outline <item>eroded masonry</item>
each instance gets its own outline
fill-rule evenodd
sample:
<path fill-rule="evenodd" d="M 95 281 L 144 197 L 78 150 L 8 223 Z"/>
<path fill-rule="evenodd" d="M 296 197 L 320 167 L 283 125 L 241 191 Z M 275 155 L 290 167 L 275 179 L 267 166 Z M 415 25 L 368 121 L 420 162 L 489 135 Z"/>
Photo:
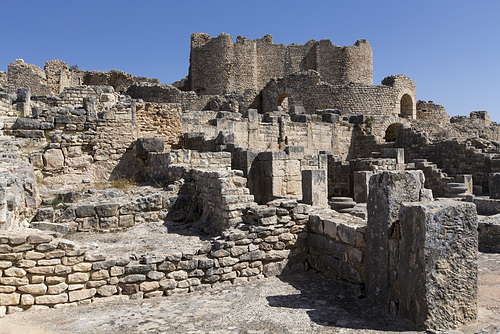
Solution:
<path fill-rule="evenodd" d="M 18 311 L 54 307 L 118 295 L 145 298 L 204 289 L 223 284 L 233 284 L 281 274 L 314 269 L 325 278 L 361 297 L 370 297 L 378 306 L 423 328 L 445 329 L 476 321 L 477 315 L 477 250 L 500 252 L 500 125 L 490 121 L 487 111 L 472 111 L 469 117 L 449 117 L 443 106 L 417 100 L 415 83 L 405 75 L 392 75 L 373 86 L 371 45 L 363 39 L 351 46 L 337 47 L 328 40 L 310 41 L 303 45 L 274 44 L 270 35 L 254 40 L 222 34 L 215 38 L 197 32 L 191 36 L 191 60 L 188 77 L 170 85 L 118 71 L 103 72 L 78 70 L 57 59 L 47 62 L 43 69 L 17 58 L 0 77 L 0 110 L 3 134 L 0 138 L 0 316 Z M 91 244 L 73 241 L 78 234 L 123 230 L 157 221 L 173 221 L 205 237 L 205 242 L 186 249 L 134 250 L 116 257 Z"/>

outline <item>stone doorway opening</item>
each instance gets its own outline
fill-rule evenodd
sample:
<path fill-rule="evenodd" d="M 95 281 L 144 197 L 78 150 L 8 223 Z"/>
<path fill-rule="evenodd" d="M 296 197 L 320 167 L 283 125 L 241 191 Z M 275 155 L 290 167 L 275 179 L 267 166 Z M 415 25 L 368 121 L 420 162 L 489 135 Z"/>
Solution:
<path fill-rule="evenodd" d="M 275 104 L 277 110 L 287 112 L 290 110 L 290 100 L 292 100 L 291 95 L 292 94 L 284 93 L 277 96 Z"/>
<path fill-rule="evenodd" d="M 411 118 L 413 118 L 413 102 L 412 97 L 408 94 L 404 94 L 401 99 L 400 104 L 400 117 Z"/>
<path fill-rule="evenodd" d="M 384 138 L 386 142 L 395 142 L 397 137 L 397 130 L 398 126 L 403 125 L 402 123 L 394 123 L 390 125 L 389 125 L 385 132 L 385 134 Z"/>

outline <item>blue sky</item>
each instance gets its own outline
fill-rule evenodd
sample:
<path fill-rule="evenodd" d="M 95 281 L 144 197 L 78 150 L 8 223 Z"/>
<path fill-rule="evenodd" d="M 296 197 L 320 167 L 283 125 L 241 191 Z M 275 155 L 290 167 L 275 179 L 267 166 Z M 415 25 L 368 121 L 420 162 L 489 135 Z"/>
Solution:
<path fill-rule="evenodd" d="M 260 1 L 147 1 L 108 1 L 104 0 L 64 1 L 0 0 L 2 31 L 0 35 L 0 70 L 5 71 L 8 64 L 18 58 L 42 67 L 46 60 L 60 59 L 86 70 L 104 70 L 119 69 L 137 76 L 157 77 L 163 83 L 170 83 L 186 76 L 188 71 L 190 36 L 191 32 L 204 32 L 216 37 L 222 32 L 254 39 L 271 33 L 275 43 L 302 44 L 311 39 L 330 39 L 335 45 L 351 45 L 358 39 L 367 39 L 374 51 L 374 83 L 378 85 L 385 76 L 404 73 L 416 82 L 418 99 L 427 101 L 431 100 L 444 106 L 450 115 L 466 115 L 475 110 L 488 110 L 493 121 L 500 122 L 499 84 L 500 72 L 500 1 L 435 0 L 431 1 L 364 1 L 360 0 L 326 1 Z"/>

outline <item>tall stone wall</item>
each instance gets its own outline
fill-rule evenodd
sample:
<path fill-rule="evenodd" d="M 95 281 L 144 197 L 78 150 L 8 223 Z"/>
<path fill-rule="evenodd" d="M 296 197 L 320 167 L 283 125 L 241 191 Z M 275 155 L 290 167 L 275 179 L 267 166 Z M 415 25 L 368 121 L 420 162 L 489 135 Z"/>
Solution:
<path fill-rule="evenodd" d="M 267 35 L 256 40 L 251 40 L 238 36 L 236 43 L 232 43 L 232 37 L 224 33 L 214 39 L 206 34 L 194 33 L 191 37 L 190 71 L 189 75 L 190 89 L 201 95 L 220 94 L 247 89 L 261 89 L 271 78 L 282 77 L 297 72 L 311 69 L 319 71 L 326 82 L 334 84 L 355 82 L 372 85 L 372 51 L 366 39 L 358 41 L 352 46 L 341 47 L 333 45 L 329 40 L 310 41 L 303 45 L 292 44 L 288 47 L 282 44 L 274 44 L 271 36 Z"/>
<path fill-rule="evenodd" d="M 415 118 L 415 86 L 413 81 L 403 75 L 389 77 L 384 80 L 382 85 L 376 86 L 364 83 L 334 84 L 325 81 L 322 75 L 314 70 L 290 75 L 284 78 L 271 80 L 262 90 L 262 107 L 264 112 L 276 110 L 280 102 L 284 96 L 291 96 L 294 101 L 294 108 L 300 107 L 307 113 L 313 113 L 318 110 L 335 109 L 356 114 L 371 115 L 382 115 L 396 117 L 402 114 L 409 118 Z M 401 105 L 403 95 L 408 95 L 411 101 L 409 112 L 405 112 Z"/>
<path fill-rule="evenodd" d="M 136 105 L 138 137 L 162 137 L 164 140 L 166 150 L 169 150 L 179 145 L 180 138 L 182 137 L 182 108 L 180 104 L 176 103 L 137 103 Z"/>

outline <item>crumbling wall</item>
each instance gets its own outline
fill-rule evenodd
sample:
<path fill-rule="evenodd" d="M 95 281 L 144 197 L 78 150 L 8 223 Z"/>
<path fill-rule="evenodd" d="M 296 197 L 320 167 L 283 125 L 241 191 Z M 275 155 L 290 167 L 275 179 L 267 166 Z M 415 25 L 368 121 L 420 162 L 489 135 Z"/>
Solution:
<path fill-rule="evenodd" d="M 34 213 L 37 206 L 40 202 L 33 166 L 20 157 L 22 156 L 18 146 L 29 145 L 29 141 L 17 141 L 10 138 L 1 138 L 0 167 L 0 230 L 5 230 L 12 231 L 26 227 L 27 221 Z"/>
<path fill-rule="evenodd" d="M 45 72 L 40 68 L 34 65 L 26 63 L 21 59 L 16 59 L 16 61 L 8 65 L 8 83 L 15 85 L 16 88 L 22 88 L 20 87 L 30 88 L 32 95 L 52 95 L 52 92 L 48 84 Z"/>
<path fill-rule="evenodd" d="M 444 107 L 440 105 L 432 103 L 434 101 L 427 101 L 429 102 L 419 100 L 416 105 L 417 119 L 421 120 L 425 120 L 435 122 L 436 124 L 449 123 L 450 119 Z"/>
<path fill-rule="evenodd" d="M 319 71 L 326 82 L 334 84 L 341 83 L 345 84 L 353 82 L 372 85 L 372 52 L 371 48 L 366 40 L 356 41 L 355 45 L 343 47 L 335 46 L 328 40 L 310 41 L 303 45 L 294 44 L 287 46 L 280 44 L 274 44 L 271 36 L 267 35 L 256 40 L 252 40 L 239 36 L 234 44 L 230 35 L 222 34 L 217 37 L 213 38 L 206 34 L 194 33 L 191 37 L 190 70 L 189 75 L 190 89 L 194 91 L 199 95 L 211 95 L 222 94 L 234 91 L 241 91 L 248 88 L 258 90 L 262 88 L 271 78 L 282 77 L 297 72 L 311 69 Z"/>
<path fill-rule="evenodd" d="M 410 112 L 403 117 L 415 118 L 415 86 L 413 81 L 402 75 L 389 77 L 383 80 L 382 85 L 376 86 L 364 83 L 336 84 L 325 82 L 323 77 L 317 71 L 308 71 L 294 74 L 278 79 L 271 79 L 262 90 L 262 103 L 264 112 L 276 110 L 283 96 L 293 96 L 295 110 L 299 107 L 308 113 L 313 113 L 317 110 L 336 109 L 356 114 L 373 115 L 383 115 L 396 117 L 403 113 L 401 106 L 402 97 L 407 95 L 411 98 Z"/>
<path fill-rule="evenodd" d="M 136 105 L 138 137 L 161 137 L 164 139 L 166 151 L 179 145 L 179 142 L 182 136 L 182 108 L 180 104 L 176 103 L 137 103 Z"/>

